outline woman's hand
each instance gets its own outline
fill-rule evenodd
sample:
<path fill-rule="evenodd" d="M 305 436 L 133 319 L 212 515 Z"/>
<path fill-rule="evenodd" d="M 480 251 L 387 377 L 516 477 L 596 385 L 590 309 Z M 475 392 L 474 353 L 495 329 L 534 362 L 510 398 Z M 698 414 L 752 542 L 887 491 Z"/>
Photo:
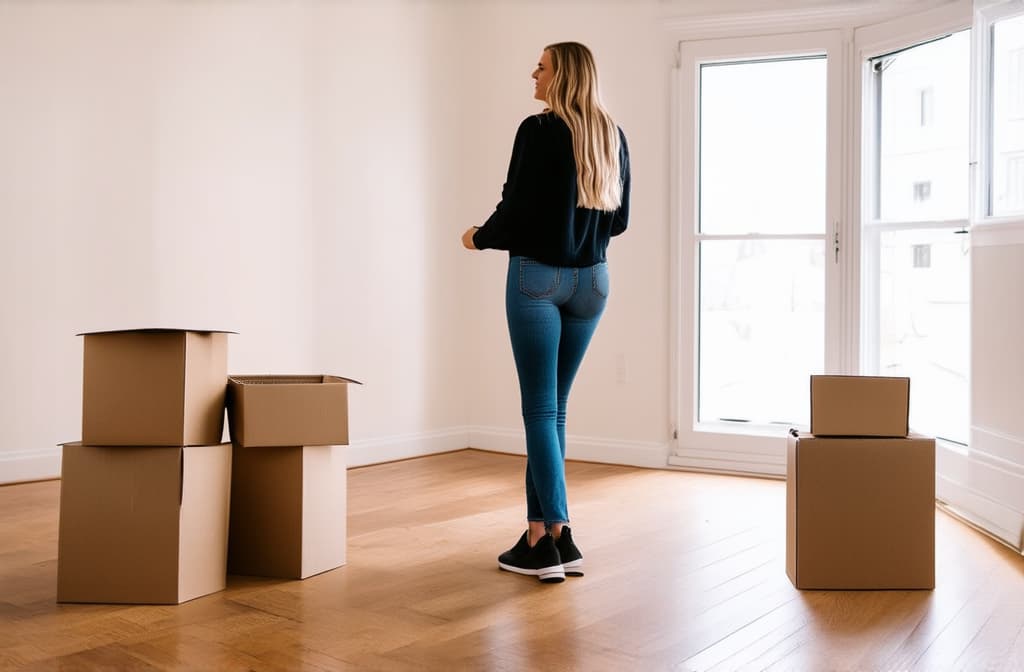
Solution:
<path fill-rule="evenodd" d="M 473 236 L 479 227 L 474 226 L 467 229 L 462 236 L 462 243 L 465 248 L 471 250 L 475 250 L 477 249 L 473 241 Z"/>

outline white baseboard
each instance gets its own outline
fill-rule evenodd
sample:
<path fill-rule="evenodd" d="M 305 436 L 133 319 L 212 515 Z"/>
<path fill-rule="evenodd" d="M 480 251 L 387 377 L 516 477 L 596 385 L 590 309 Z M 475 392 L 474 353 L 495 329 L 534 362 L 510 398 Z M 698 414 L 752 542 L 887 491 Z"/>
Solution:
<path fill-rule="evenodd" d="M 1024 552 L 1024 514 L 989 498 L 953 480 L 938 476 L 936 480 L 936 498 L 945 505 L 950 512 L 985 532 L 1002 541 L 1019 552 Z"/>
<path fill-rule="evenodd" d="M 1024 441 L 986 428 L 972 426 L 970 450 L 955 450 L 938 442 L 937 458 L 938 470 L 936 484 L 936 497 L 954 514 L 1019 551 L 1024 551 L 1024 467 L 1019 458 Z"/>
<path fill-rule="evenodd" d="M 463 449 L 469 446 L 468 427 L 457 427 L 438 431 L 382 437 L 364 440 L 354 440 L 345 450 L 348 467 L 354 467 L 412 458 Z M 61 448 L 56 448 L 44 451 L 0 452 L 0 485 L 60 478 Z"/>
<path fill-rule="evenodd" d="M 346 450 L 348 467 L 355 467 L 426 456 L 469 448 L 495 452 L 525 455 L 525 438 L 523 430 L 511 430 L 493 427 L 458 426 L 434 431 L 353 440 Z M 567 458 L 576 460 L 652 468 L 666 468 L 668 451 L 667 444 L 574 436 L 568 436 Z M 60 447 L 45 451 L 25 451 L 0 454 L 0 484 L 56 478 L 60 476 Z"/>
<path fill-rule="evenodd" d="M 735 475 L 744 475 L 760 477 L 785 477 L 786 469 L 786 457 L 784 452 L 778 455 L 767 454 L 758 452 L 745 452 L 722 450 L 704 450 L 679 448 L 668 458 L 668 463 L 672 466 L 687 470 Z"/>
<path fill-rule="evenodd" d="M 59 478 L 61 467 L 61 448 L 56 447 L 41 451 L 24 451 L 0 452 L 0 484 L 7 484 Z"/>
<path fill-rule="evenodd" d="M 668 446 L 660 443 L 609 439 L 567 435 L 567 459 L 594 462 L 651 468 L 665 468 L 667 464 Z M 520 455 L 525 455 L 525 431 L 520 429 L 512 430 L 503 428 L 474 426 L 469 428 L 469 446 L 481 450 Z"/>
<path fill-rule="evenodd" d="M 465 426 L 433 431 L 390 436 L 361 440 L 353 440 L 346 450 L 348 467 L 356 467 L 418 457 L 464 449 L 469 446 L 469 428 Z"/>

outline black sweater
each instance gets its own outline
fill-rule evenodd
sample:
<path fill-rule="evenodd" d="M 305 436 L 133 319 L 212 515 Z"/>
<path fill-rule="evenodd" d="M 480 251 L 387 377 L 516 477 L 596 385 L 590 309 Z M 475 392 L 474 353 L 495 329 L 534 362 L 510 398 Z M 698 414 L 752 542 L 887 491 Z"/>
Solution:
<path fill-rule="evenodd" d="M 564 121 L 551 112 L 529 116 L 520 125 L 516 135 L 506 183 L 495 211 L 472 236 L 476 248 L 507 250 L 511 256 L 526 256 L 549 265 L 569 267 L 587 267 L 606 260 L 606 251 L 610 238 L 623 232 L 628 224 L 630 185 L 629 155 L 625 137 L 620 128 L 620 173 L 622 181 L 622 201 L 618 210 L 610 212 L 578 207 L 577 173 L 570 130 Z"/>

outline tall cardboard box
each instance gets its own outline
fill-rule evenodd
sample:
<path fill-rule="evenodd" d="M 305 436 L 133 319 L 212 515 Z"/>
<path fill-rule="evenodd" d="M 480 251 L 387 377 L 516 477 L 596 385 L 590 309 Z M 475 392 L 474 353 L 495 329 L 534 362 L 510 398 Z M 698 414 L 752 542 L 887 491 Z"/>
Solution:
<path fill-rule="evenodd" d="M 908 435 L 910 379 L 905 377 L 860 376 L 841 375 L 812 375 L 810 379 L 810 433 L 817 437 L 836 436 L 903 437 Z"/>
<path fill-rule="evenodd" d="M 58 554 L 57 602 L 175 604 L 225 589 L 232 456 L 230 444 L 186 447 L 95 447 L 76 443 L 63 446 Z"/>
<path fill-rule="evenodd" d="M 933 589 L 935 584 L 934 558 L 935 536 L 935 439 L 912 435 L 905 438 L 825 438 L 804 434 L 790 435 L 787 452 L 786 571 L 793 584 L 800 589 Z"/>
<path fill-rule="evenodd" d="M 95 446 L 182 446 L 218 444 L 222 441 L 227 377 L 227 332 L 148 329 L 143 330 L 84 333 L 83 407 L 82 412 L 82 444 Z"/>
<path fill-rule="evenodd" d="M 342 566 L 346 563 L 347 519 L 347 466 L 343 448 L 339 446 L 312 446 L 248 448 L 234 445 L 228 565 L 228 573 L 301 579 Z"/>
<path fill-rule="evenodd" d="M 337 376 L 325 375 L 231 375 L 228 380 L 227 403 L 231 441 L 236 445 L 252 447 L 348 445 L 348 386 L 358 381 Z"/>

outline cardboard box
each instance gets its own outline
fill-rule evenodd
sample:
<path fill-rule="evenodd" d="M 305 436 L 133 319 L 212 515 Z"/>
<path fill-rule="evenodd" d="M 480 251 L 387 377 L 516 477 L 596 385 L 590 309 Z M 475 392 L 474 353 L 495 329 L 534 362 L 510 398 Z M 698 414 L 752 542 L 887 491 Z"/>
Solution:
<path fill-rule="evenodd" d="M 934 589 L 935 459 L 935 439 L 915 435 L 905 438 L 825 438 L 802 434 L 790 436 L 787 450 L 786 571 L 793 584 L 799 589 Z"/>
<path fill-rule="evenodd" d="M 342 566 L 346 563 L 347 467 L 343 448 L 334 446 L 244 448 L 236 445 L 234 449 L 228 563 L 229 573 L 286 578 L 301 579 Z"/>
<path fill-rule="evenodd" d="M 222 440 L 227 373 L 227 333 L 167 330 L 137 330 L 90 333 L 84 334 L 84 348 L 82 444 L 96 446 L 174 446 L 219 444 Z"/>
<path fill-rule="evenodd" d="M 230 376 L 228 380 L 228 414 L 231 439 L 234 444 L 246 447 L 348 445 L 348 413 L 347 394 L 349 384 L 360 384 L 356 381 L 331 375 L 250 375 L 246 376 Z"/>
<path fill-rule="evenodd" d="M 810 377 L 811 414 L 810 433 L 818 437 L 843 436 L 904 437 L 908 435 L 909 391 L 910 379 L 903 377 L 884 377 L 816 375 Z"/>
<path fill-rule="evenodd" d="M 231 470 L 231 444 L 188 447 L 94 447 L 74 443 L 63 447 L 58 554 L 57 602 L 175 604 L 225 589 Z"/>

